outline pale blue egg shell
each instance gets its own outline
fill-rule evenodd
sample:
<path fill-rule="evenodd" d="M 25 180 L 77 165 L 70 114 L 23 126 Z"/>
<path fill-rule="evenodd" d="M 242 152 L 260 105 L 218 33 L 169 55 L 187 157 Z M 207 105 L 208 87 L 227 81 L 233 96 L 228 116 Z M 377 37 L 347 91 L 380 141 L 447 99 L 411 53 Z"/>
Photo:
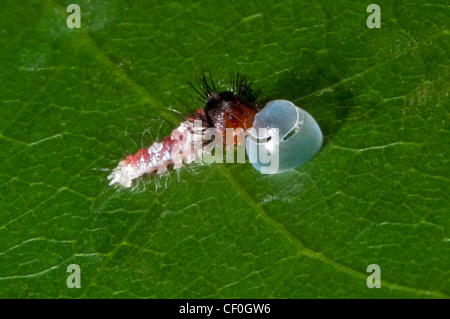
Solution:
<path fill-rule="evenodd" d="M 306 111 L 296 106 L 292 102 L 285 100 L 276 100 L 268 103 L 255 117 L 253 128 L 257 130 L 246 138 L 246 149 L 248 157 L 254 168 L 262 173 L 269 174 L 281 173 L 295 169 L 308 162 L 318 153 L 322 146 L 323 136 L 319 126 L 313 117 Z M 265 128 L 270 129 L 277 128 L 279 133 L 279 138 L 278 151 L 274 141 L 267 143 L 262 143 L 256 140 L 255 137 L 260 139 L 266 137 L 259 134 L 259 128 Z M 270 161 L 265 160 L 261 152 L 266 152 Z"/>

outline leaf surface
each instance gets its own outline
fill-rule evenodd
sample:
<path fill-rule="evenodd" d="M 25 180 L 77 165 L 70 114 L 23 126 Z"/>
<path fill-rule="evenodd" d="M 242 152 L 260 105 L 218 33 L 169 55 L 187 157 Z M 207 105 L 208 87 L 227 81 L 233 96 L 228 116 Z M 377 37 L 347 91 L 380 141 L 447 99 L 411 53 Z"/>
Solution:
<path fill-rule="evenodd" d="M 9 0 L 2 2 L 0 25 L 1 61 L 0 178 L 0 298 L 446 298 L 450 297 L 449 264 L 449 112 L 450 68 L 448 50 L 450 46 L 450 6 L 444 1 L 377 1 L 381 9 L 381 29 L 368 29 L 366 5 L 349 1 L 134 1 L 80 1 L 82 29 L 69 29 L 66 24 L 68 1 L 29 1 L 25 6 Z M 269 99 L 289 99 L 313 114 L 325 134 L 325 146 L 312 161 L 292 172 L 278 175 L 261 175 L 247 163 L 190 166 L 161 177 L 145 179 L 132 190 L 119 190 L 109 187 L 104 168 L 113 169 L 128 149 L 133 152 L 170 133 L 180 119 L 176 112 L 185 113 L 203 106 L 192 104 L 192 89 L 188 86 L 206 67 L 225 88 L 230 73 L 238 71 L 247 74 Z M 81 269 L 81 289 L 67 289 L 67 265 L 78 264 Z M 366 284 L 370 263 L 381 267 L 381 289 L 369 289 Z"/>

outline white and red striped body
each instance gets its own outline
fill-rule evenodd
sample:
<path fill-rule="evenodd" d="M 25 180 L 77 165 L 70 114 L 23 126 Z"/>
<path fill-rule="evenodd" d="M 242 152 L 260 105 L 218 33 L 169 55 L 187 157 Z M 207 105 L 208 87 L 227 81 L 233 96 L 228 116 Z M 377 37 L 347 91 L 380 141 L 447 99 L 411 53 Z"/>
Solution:
<path fill-rule="evenodd" d="M 150 174 L 156 172 L 156 174 L 162 174 L 166 172 L 169 165 L 173 165 L 173 169 L 179 169 L 185 164 L 193 163 L 197 155 L 201 157 L 202 147 L 202 135 L 203 127 L 197 124 L 193 117 L 186 121 L 182 122 L 178 128 L 173 130 L 170 137 L 166 137 L 160 142 L 155 142 L 148 148 L 140 149 L 136 154 L 127 156 L 124 160 L 120 161 L 118 165 L 108 177 L 110 181 L 109 186 L 117 183 L 124 187 L 131 187 L 132 181 L 146 174 Z"/>

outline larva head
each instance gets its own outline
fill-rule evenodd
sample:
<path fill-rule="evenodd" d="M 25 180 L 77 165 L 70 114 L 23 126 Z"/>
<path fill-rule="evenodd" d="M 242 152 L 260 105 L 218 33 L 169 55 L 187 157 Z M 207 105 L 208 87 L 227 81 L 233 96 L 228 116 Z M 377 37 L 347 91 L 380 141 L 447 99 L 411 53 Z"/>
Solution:
<path fill-rule="evenodd" d="M 231 87 L 229 91 L 217 92 L 215 85 L 210 74 L 208 78 L 203 73 L 198 83 L 200 87 L 200 91 L 196 89 L 199 94 L 205 101 L 204 112 L 207 127 L 215 127 L 221 131 L 225 137 L 226 128 L 241 128 L 245 130 L 252 127 L 255 116 L 259 108 L 257 103 L 257 99 L 260 92 L 256 91 L 251 88 L 251 82 L 244 76 L 238 73 L 231 78 Z"/>
<path fill-rule="evenodd" d="M 245 130 L 252 127 L 257 110 L 256 106 L 241 99 L 230 92 L 223 92 L 221 93 L 214 93 L 208 100 L 204 108 L 207 120 L 211 126 L 213 126 L 225 133 L 226 128 L 241 128 Z"/>

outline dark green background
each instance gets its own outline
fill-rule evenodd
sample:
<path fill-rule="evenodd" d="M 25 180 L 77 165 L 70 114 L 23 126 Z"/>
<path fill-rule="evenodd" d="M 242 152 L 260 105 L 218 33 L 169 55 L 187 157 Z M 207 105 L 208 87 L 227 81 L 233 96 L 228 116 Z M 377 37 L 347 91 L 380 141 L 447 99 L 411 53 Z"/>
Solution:
<path fill-rule="evenodd" d="M 450 294 L 449 265 L 449 173 L 450 7 L 447 1 L 376 1 L 381 8 L 381 30 L 366 27 L 368 1 L 112 1 L 20 1 L 2 0 L 0 19 L 0 149 L 0 297 L 55 298 L 185 298 L 448 298 Z M 189 106 L 194 107 L 188 82 L 194 80 L 205 67 L 225 85 L 230 72 L 246 73 L 269 99 L 285 98 L 308 110 L 317 120 L 326 138 L 322 152 L 303 167 L 285 174 L 269 176 L 259 174 L 248 163 L 190 166 L 162 177 L 147 179 L 132 190 L 117 190 L 108 186 L 106 169 L 115 167 L 127 148 L 132 152 L 171 132 L 179 120 L 175 110 L 185 114 Z M 81 5 L 81 30 L 66 28 L 66 6 L 72 2 Z M 381 266 L 381 289 L 366 288 L 367 266 L 373 263 Z M 67 265 L 78 264 L 81 268 L 81 289 L 67 289 Z"/>

